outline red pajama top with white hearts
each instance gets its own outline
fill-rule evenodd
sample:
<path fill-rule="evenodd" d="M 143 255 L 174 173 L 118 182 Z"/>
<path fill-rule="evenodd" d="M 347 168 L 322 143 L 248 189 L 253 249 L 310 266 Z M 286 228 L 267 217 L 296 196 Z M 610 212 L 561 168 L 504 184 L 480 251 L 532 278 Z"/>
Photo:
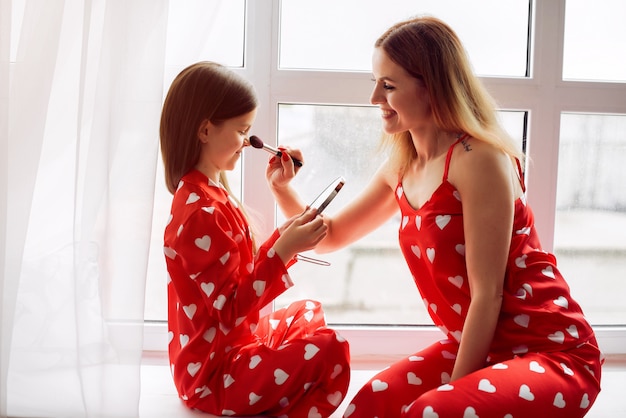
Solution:
<path fill-rule="evenodd" d="M 181 396 L 193 392 L 198 386 L 221 387 L 223 376 L 220 367 L 230 363 L 240 347 L 258 342 L 254 332 L 259 319 L 259 310 L 293 285 L 282 260 L 271 247 L 278 237 L 278 232 L 262 245 L 255 258 L 252 249 L 252 241 L 247 221 L 236 203 L 223 188 L 210 184 L 208 178 L 200 172 L 193 170 L 183 177 L 173 199 L 171 217 L 165 231 L 165 257 L 169 274 L 168 299 L 169 355 L 175 382 Z"/>
<path fill-rule="evenodd" d="M 543 251 L 534 225 L 534 216 L 523 197 L 515 201 L 514 223 L 504 282 L 502 307 L 490 352 L 490 361 L 499 361 L 529 352 L 548 352 L 565 350 L 588 340 L 593 336 L 593 331 L 585 319 L 579 305 L 571 298 L 569 288 L 556 266 L 556 261 L 553 255 Z M 405 258 L 430 315 L 436 325 L 442 329 L 450 338 L 459 342 L 470 302 L 470 294 L 465 256 L 462 201 L 458 192 L 448 181 L 448 170 L 455 143 L 448 151 L 442 183 L 424 205 L 417 210 L 412 207 L 404 195 L 401 181 L 397 186 L 395 194 L 403 216 L 399 231 L 399 241 Z"/>

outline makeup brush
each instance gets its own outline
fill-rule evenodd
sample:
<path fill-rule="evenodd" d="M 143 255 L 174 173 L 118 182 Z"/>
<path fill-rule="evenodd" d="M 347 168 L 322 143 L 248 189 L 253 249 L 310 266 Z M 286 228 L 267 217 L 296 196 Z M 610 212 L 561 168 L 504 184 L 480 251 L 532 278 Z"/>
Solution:
<path fill-rule="evenodd" d="M 249 142 L 252 147 L 265 150 L 266 151 L 279 157 L 283 156 L 281 151 L 264 143 L 259 137 L 253 135 L 249 137 Z M 290 156 L 295 166 L 301 167 L 303 163 L 299 160 L 292 156 Z"/>

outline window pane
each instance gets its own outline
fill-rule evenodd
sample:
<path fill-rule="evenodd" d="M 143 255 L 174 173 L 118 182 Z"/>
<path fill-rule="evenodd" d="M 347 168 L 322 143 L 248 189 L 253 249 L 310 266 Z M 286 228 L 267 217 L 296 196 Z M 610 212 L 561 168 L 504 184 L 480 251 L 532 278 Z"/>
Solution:
<path fill-rule="evenodd" d="M 215 61 L 227 66 L 238 67 L 243 67 L 244 45 L 245 0 L 186 0 L 184 1 L 170 1 L 168 20 L 168 32 L 166 44 L 167 61 L 168 65 L 185 66 L 201 60 Z"/>
<path fill-rule="evenodd" d="M 370 71 L 372 48 L 376 39 L 391 25 L 415 15 L 434 15 L 444 20 L 454 28 L 467 49 L 476 71 L 482 75 L 525 77 L 527 60 L 529 0 L 509 0 L 505 2 L 497 0 L 460 1 L 456 0 L 344 0 L 340 1 L 324 0 L 305 2 L 294 0 L 282 0 L 281 6 L 280 67 L 287 69 L 317 69 Z"/>
<path fill-rule="evenodd" d="M 623 300 L 626 290 L 624 275 L 626 268 L 626 168 L 626 115 L 603 115 L 563 114 L 561 118 L 561 134 L 559 150 L 559 163 L 557 193 L 557 207 L 555 227 L 555 251 L 560 267 L 571 287 L 573 295 L 578 299 L 590 320 L 594 324 L 626 324 L 626 305 Z"/>
<path fill-rule="evenodd" d="M 563 79 L 570 79 L 605 81 L 626 81 L 626 55 L 623 50 L 626 43 L 626 26 L 624 22 L 626 15 L 626 3 L 622 0 L 598 0 L 591 2 L 587 0 L 567 0 L 566 5 L 564 45 Z"/>
<path fill-rule="evenodd" d="M 378 230 L 349 247 L 330 254 L 319 255 L 312 252 L 309 256 L 331 262 L 331 266 L 325 267 L 303 262 L 297 263 L 289 269 L 296 285 L 276 300 L 279 307 L 297 299 L 312 298 L 323 301 L 329 322 L 351 324 L 432 324 L 398 246 L 397 237 L 400 218 L 399 214 Z M 341 175 L 346 178 L 346 185 L 325 211 L 330 214 L 348 202 L 364 187 L 383 158 L 377 151 L 381 130 L 379 109 L 375 107 L 319 106 L 311 105 L 284 105 L 279 105 L 278 135 L 279 143 L 299 148 L 303 151 L 306 162 L 294 181 L 294 186 L 306 201 L 312 201 L 320 190 L 336 176 Z M 516 138 L 522 138 L 524 129 L 524 112 L 502 112 L 501 118 L 507 129 Z M 279 225 L 285 218 L 279 217 Z"/>

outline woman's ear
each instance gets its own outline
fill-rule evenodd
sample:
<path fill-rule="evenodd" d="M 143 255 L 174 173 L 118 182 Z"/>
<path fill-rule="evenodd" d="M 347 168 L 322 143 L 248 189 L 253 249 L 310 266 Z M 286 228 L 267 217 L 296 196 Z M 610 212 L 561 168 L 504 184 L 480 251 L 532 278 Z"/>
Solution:
<path fill-rule="evenodd" d="M 201 122 L 201 123 L 198 129 L 197 136 L 201 143 L 205 144 L 208 142 L 211 129 L 214 125 L 207 119 L 206 119 Z"/>

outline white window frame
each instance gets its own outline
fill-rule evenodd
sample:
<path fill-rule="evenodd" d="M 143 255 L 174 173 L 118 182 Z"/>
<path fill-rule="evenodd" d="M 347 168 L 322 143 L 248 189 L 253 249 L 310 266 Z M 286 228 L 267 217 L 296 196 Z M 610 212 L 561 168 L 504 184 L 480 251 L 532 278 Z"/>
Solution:
<path fill-rule="evenodd" d="M 532 8 L 531 53 L 531 76 L 527 78 L 486 77 L 482 79 L 502 109 L 529 111 L 529 118 L 527 151 L 531 162 L 527 172 L 528 199 L 533 208 L 544 249 L 553 250 L 558 162 L 560 119 L 562 112 L 626 114 L 626 83 L 562 81 L 563 52 L 566 0 L 535 0 Z M 280 6 L 280 0 L 247 0 L 246 5 L 246 40 L 244 68 L 235 69 L 255 85 L 261 102 L 253 130 L 268 143 L 276 141 L 278 103 L 367 105 L 371 88 L 371 73 L 354 72 L 282 70 L 278 69 Z M 351 343 L 352 356 L 388 356 L 407 355 L 441 338 L 440 330 L 430 326 L 335 326 Z M 268 157 L 261 153 L 247 153 L 243 166 L 243 200 L 260 212 L 264 225 L 273 226 L 275 218 L 275 204 L 263 177 L 257 174 L 263 171 Z M 626 354 L 626 326 L 596 326 L 595 330 L 601 347 L 605 354 Z M 163 351 L 167 346 L 167 326 L 162 322 L 147 322 L 144 328 L 144 347 L 148 350 Z"/>

